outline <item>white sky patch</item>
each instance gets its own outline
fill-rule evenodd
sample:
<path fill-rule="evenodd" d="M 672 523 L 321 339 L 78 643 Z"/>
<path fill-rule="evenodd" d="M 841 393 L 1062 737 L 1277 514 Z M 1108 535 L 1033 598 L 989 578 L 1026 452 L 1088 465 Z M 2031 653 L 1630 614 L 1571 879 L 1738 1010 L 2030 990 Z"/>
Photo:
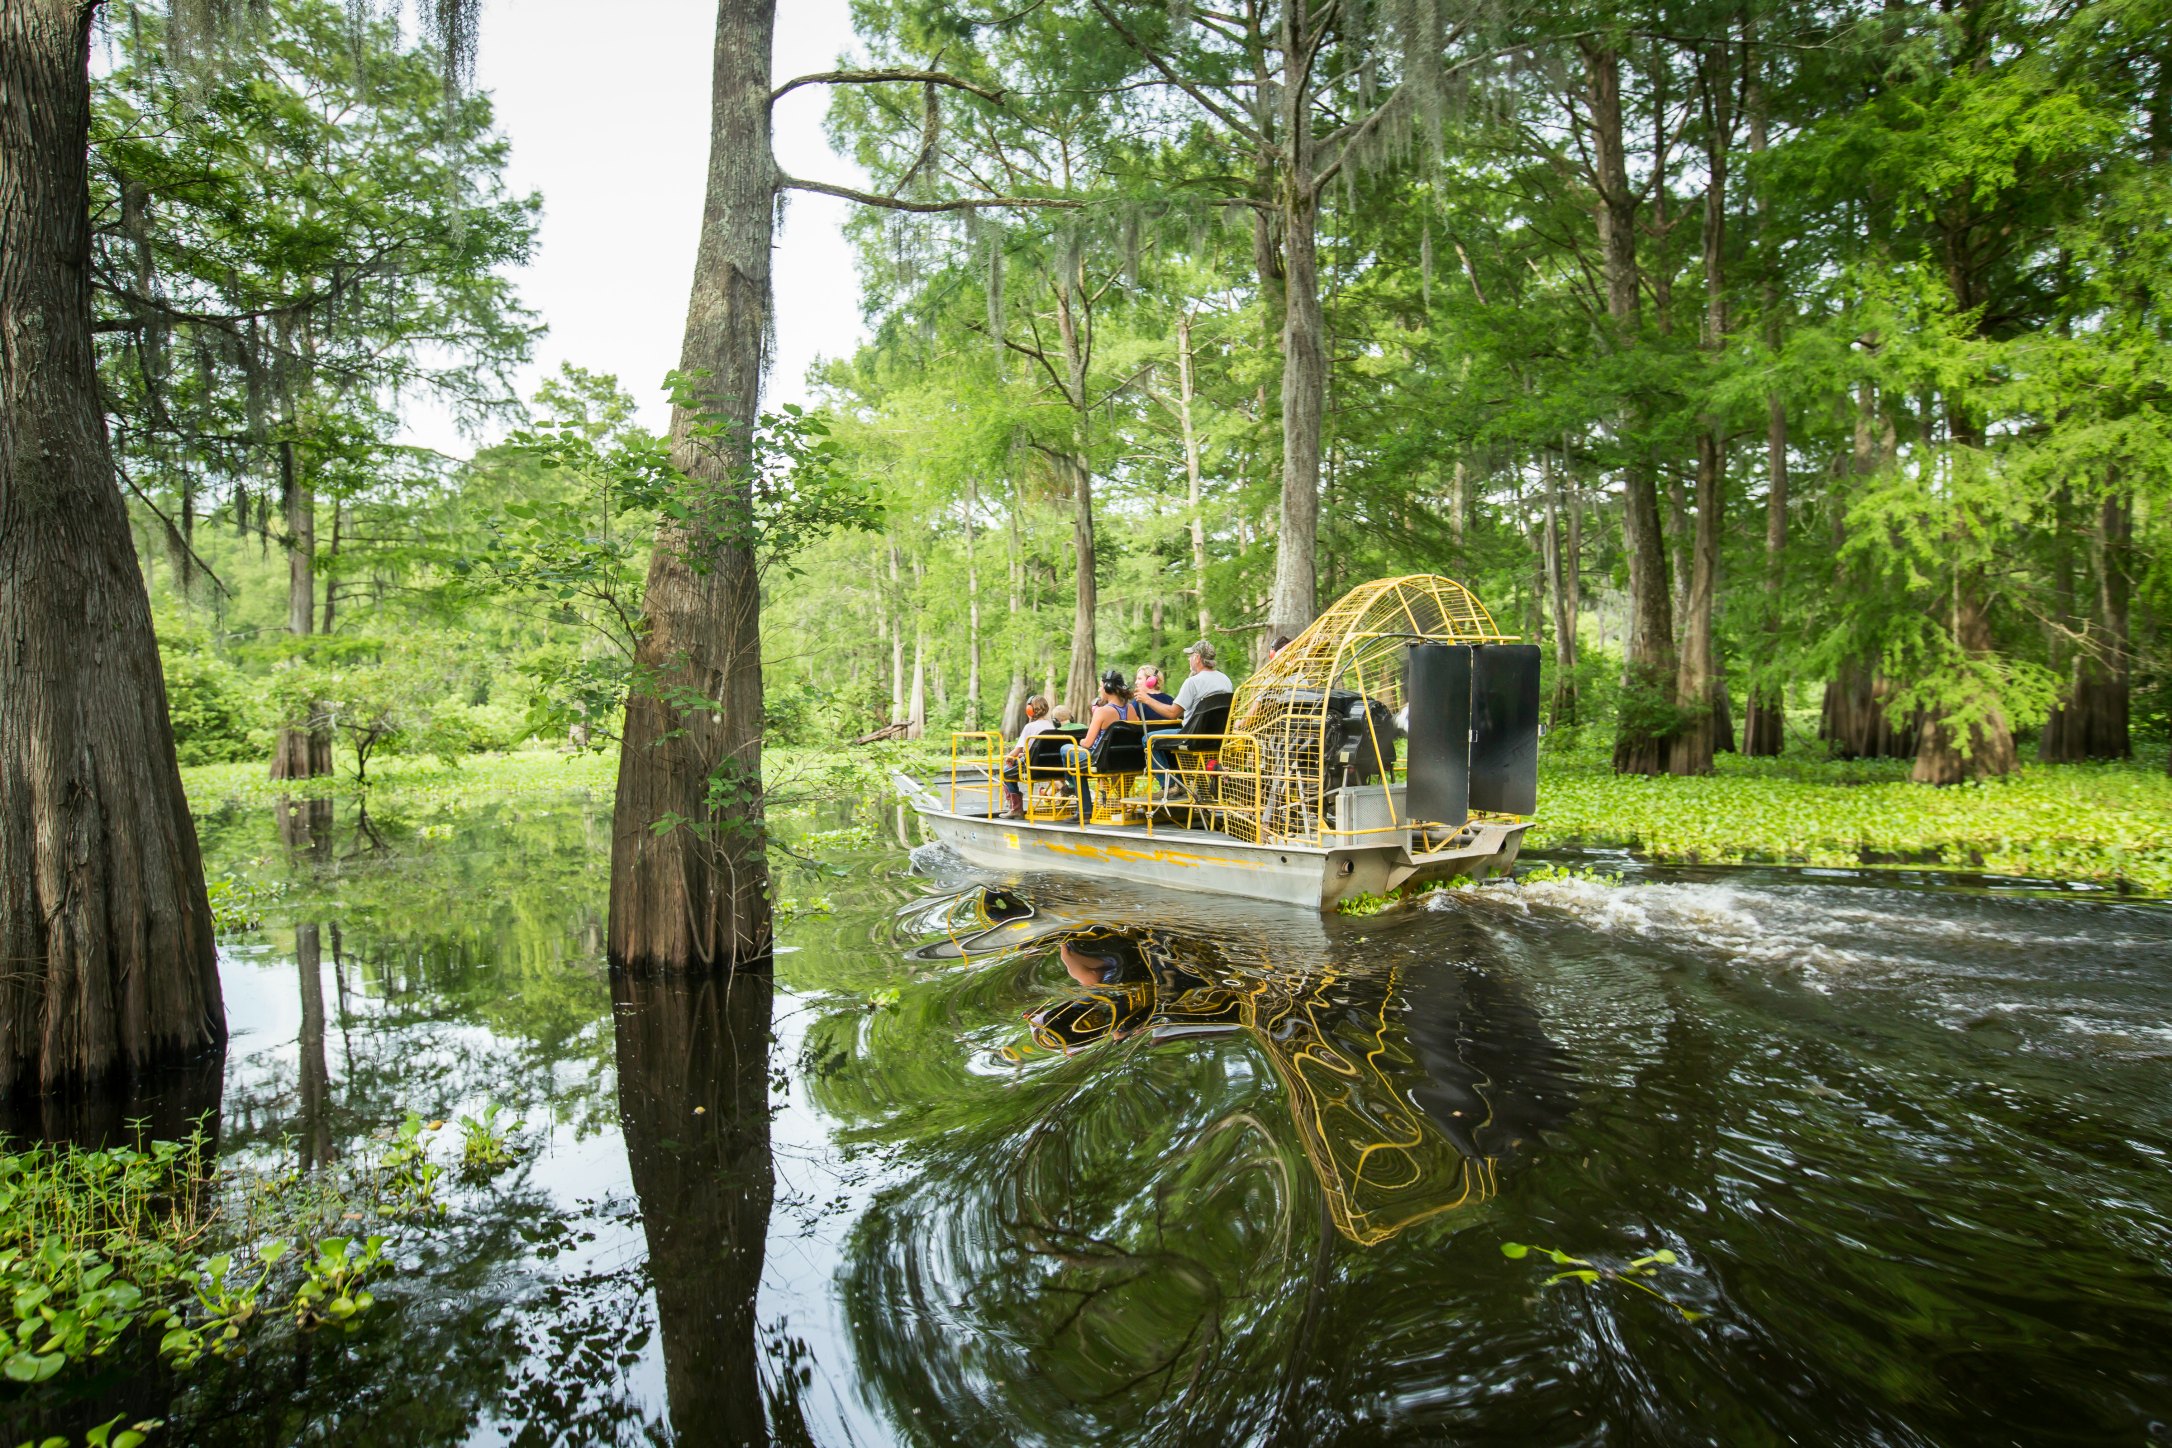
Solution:
<path fill-rule="evenodd" d="M 607 19 L 590 0 L 488 0 L 483 16 L 475 84 L 493 96 L 498 126 L 512 144 L 506 182 L 513 194 L 540 191 L 544 206 L 533 260 L 515 276 L 522 300 L 549 328 L 517 383 L 524 398 L 563 361 L 614 375 L 641 405 L 643 424 L 660 431 L 669 423 L 662 378 L 678 363 L 701 214 L 707 165 L 715 5 L 708 0 L 647 0 Z M 843 233 L 849 202 L 794 193 L 774 255 L 777 351 L 763 405 L 807 401 L 806 372 L 819 359 L 849 354 L 864 337 L 854 253 Z M 846 0 L 795 0 L 779 7 L 773 67 L 777 79 L 828 69 L 855 48 Z M 792 174 L 859 185 L 865 175 L 831 150 L 821 129 L 829 88 L 805 87 L 778 103 L 774 149 L 779 165 Z M 420 396 L 403 399 L 405 441 L 462 456 L 503 430 L 479 439 L 462 437 L 448 414 Z"/>

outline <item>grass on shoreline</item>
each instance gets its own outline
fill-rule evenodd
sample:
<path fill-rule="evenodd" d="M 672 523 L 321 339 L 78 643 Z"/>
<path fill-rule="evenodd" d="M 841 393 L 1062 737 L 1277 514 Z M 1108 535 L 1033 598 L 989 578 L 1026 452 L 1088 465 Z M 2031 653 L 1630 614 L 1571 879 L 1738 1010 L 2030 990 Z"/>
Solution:
<path fill-rule="evenodd" d="M 1906 761 L 1830 762 L 1800 756 L 1760 761 L 1722 754 L 1712 777 L 1648 779 L 1616 776 L 1598 753 L 1553 753 L 1542 759 L 1539 819 L 1528 841 L 1532 848 L 1628 847 L 1657 862 L 1762 863 L 1840 867 L 1897 864 L 2121 885 L 2148 896 L 2172 895 L 2172 785 L 2159 747 L 2131 764 L 2026 765 L 2015 775 L 1977 785 L 1935 788 L 1908 783 Z M 418 756 L 373 763 L 370 797 L 415 813 L 452 812 L 506 799 L 584 791 L 606 799 L 616 785 L 616 755 L 535 749 L 448 762 Z M 764 763 L 780 812 L 799 802 L 884 789 L 888 769 L 947 761 L 947 746 L 926 744 L 769 752 Z M 352 794 L 355 784 L 346 774 L 302 783 L 269 781 L 262 763 L 185 768 L 184 780 L 196 809 L 269 804 L 280 796 Z"/>

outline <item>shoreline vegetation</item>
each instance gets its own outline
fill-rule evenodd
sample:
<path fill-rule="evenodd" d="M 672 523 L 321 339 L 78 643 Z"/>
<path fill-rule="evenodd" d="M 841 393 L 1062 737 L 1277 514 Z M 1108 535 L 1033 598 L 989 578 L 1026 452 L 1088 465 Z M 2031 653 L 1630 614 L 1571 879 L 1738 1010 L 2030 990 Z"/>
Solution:
<path fill-rule="evenodd" d="M 1907 760 L 1847 761 L 1721 755 L 1709 777 L 1614 775 L 1608 757 L 1597 749 L 1551 749 L 1541 759 L 1539 819 L 1527 843 L 1532 850 L 1625 848 L 1654 863 L 1950 870 L 2104 885 L 2141 896 L 2172 897 L 2172 786 L 2161 748 L 2142 748 L 2131 762 L 2024 766 L 2011 776 L 1937 790 L 1910 784 Z M 618 768 L 614 751 L 579 753 L 535 748 L 449 760 L 404 755 L 371 762 L 368 800 L 410 814 L 448 813 L 492 802 L 586 790 L 608 799 Z M 928 744 L 883 744 L 851 749 L 779 749 L 765 761 L 775 813 L 781 816 L 814 801 L 887 790 L 887 771 L 948 761 L 947 748 Z M 351 773 L 290 782 L 268 780 L 261 762 L 186 767 L 182 772 L 192 810 L 268 805 L 283 797 L 348 797 L 358 792 Z"/>

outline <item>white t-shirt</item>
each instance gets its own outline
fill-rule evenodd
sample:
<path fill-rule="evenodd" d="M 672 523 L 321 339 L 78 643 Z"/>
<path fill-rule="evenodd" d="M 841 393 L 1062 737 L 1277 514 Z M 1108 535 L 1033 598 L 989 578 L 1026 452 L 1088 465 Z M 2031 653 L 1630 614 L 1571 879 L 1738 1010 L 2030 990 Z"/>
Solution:
<path fill-rule="evenodd" d="M 1022 744 L 1031 739 L 1056 727 L 1052 718 L 1044 715 L 1040 718 L 1029 721 L 1021 729 L 1017 742 Z"/>
<path fill-rule="evenodd" d="M 1180 688 L 1175 700 L 1180 716 L 1189 715 L 1197 701 L 1214 694 L 1233 692 L 1233 685 L 1227 675 L 1213 667 L 1189 675 Z"/>

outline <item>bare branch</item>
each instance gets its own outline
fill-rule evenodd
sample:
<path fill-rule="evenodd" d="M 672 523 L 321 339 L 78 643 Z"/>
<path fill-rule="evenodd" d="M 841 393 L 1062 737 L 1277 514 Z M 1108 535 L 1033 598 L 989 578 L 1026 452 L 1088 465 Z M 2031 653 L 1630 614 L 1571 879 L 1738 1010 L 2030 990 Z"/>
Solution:
<path fill-rule="evenodd" d="M 773 90 L 770 99 L 772 105 L 794 89 L 811 84 L 860 84 L 915 83 L 944 86 L 965 91 L 997 105 L 1005 104 L 1005 92 L 991 89 L 946 72 L 908 69 L 880 69 L 876 70 L 847 70 L 815 73 L 794 78 Z"/>
<path fill-rule="evenodd" d="M 945 213 L 989 209 L 1085 209 L 1085 201 L 1064 198 L 1003 196 L 920 202 L 790 176 L 780 171 L 777 180 L 778 188 L 833 196 L 871 206 L 914 213 Z"/>

